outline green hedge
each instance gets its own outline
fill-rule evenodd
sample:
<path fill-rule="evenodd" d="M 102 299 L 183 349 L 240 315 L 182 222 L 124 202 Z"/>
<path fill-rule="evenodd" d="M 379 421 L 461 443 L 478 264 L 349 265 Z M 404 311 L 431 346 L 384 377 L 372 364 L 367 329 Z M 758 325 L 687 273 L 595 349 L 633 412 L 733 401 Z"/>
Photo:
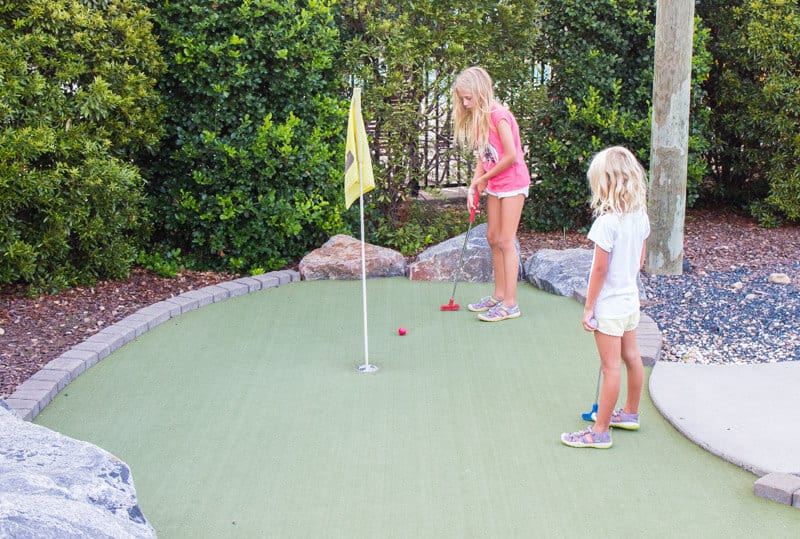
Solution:
<path fill-rule="evenodd" d="M 155 78 L 163 67 L 158 47 L 152 35 L 148 11 L 136 0 L 109 1 L 102 11 L 73 0 L 31 0 L 24 2 L 4 2 L 0 7 L 0 200 L 0 253 L 0 284 L 21 282 L 31 285 L 32 291 L 60 289 L 72 285 L 90 283 L 100 277 L 125 277 L 147 230 L 142 179 L 133 160 L 156 145 L 161 132 L 159 98 L 154 90 Z"/>
<path fill-rule="evenodd" d="M 525 136 L 529 144 L 528 157 L 535 181 L 522 220 L 530 228 L 548 230 L 579 227 L 589 222 L 587 167 L 592 155 L 607 146 L 622 145 L 632 149 L 647 168 L 649 163 L 651 110 L 655 25 L 655 4 L 649 0 L 543 0 L 547 12 L 542 20 L 543 40 L 540 47 L 543 63 L 549 66 L 551 77 L 545 83 L 547 99 L 537 112 L 533 122 L 527 125 Z M 703 103 L 705 93 L 702 88 L 711 60 L 704 47 L 709 34 L 696 22 L 693 68 L 692 111 L 687 202 L 691 205 L 697 198 L 706 169 L 702 153 L 708 146 L 708 112 Z"/>
<path fill-rule="evenodd" d="M 181 249 L 194 265 L 237 272 L 257 272 L 279 268 L 342 229 L 344 140 L 348 103 L 333 65 L 340 45 L 329 1 L 287 2 L 174 1 L 153 4 L 168 70 L 159 85 L 168 107 L 166 140 L 148 171 L 158 244 L 162 250 Z"/>
<path fill-rule="evenodd" d="M 800 220 L 800 96 L 800 73 L 798 69 L 798 51 L 800 47 L 800 5 L 784 0 L 741 0 L 725 9 L 719 9 L 712 3 L 700 3 L 698 10 L 708 21 L 717 37 L 712 49 L 716 62 L 708 85 L 709 105 L 714 110 L 713 121 L 716 142 L 706 156 L 711 166 L 709 201 L 749 206 L 752 213 L 765 226 L 778 226 L 783 219 Z"/>

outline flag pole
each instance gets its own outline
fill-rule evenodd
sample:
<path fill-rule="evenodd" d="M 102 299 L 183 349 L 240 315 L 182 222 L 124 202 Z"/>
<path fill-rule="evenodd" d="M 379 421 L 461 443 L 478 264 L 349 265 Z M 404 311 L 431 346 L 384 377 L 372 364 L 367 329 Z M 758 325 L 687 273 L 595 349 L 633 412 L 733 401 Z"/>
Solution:
<path fill-rule="evenodd" d="M 358 192 L 360 223 L 362 300 L 363 308 L 364 356 L 364 364 L 357 367 L 358 372 L 374 372 L 378 370 L 377 366 L 370 364 L 369 357 L 366 275 L 366 261 L 364 211 L 364 193 L 371 190 L 375 187 L 369 148 L 366 132 L 361 112 L 361 91 L 360 87 L 354 87 L 348 120 L 345 166 L 345 206 L 349 207 L 356 199 L 355 182 L 358 182 Z"/>
<path fill-rule="evenodd" d="M 363 183 L 359 182 L 360 186 L 359 204 L 360 206 L 360 218 L 361 260 L 362 301 L 363 305 L 363 321 L 364 343 L 364 351 L 365 355 L 364 364 L 358 367 L 358 371 L 368 373 L 377 371 L 378 367 L 369 363 L 368 327 L 367 306 L 366 275 L 365 235 L 364 227 Z M 362 166 L 363 161 L 359 161 L 359 167 Z"/>

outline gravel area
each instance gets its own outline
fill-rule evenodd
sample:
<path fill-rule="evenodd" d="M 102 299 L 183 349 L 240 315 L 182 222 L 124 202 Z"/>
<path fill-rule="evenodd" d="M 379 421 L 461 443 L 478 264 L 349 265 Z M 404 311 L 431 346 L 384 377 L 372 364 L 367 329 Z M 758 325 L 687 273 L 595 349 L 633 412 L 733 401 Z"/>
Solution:
<path fill-rule="evenodd" d="M 685 271 L 680 276 L 658 276 L 643 274 L 643 283 L 648 296 L 642 310 L 656 321 L 664 338 L 661 360 L 717 364 L 761 363 L 800 360 L 800 225 L 787 225 L 777 229 L 763 229 L 745 215 L 724 209 L 708 209 L 687 212 L 684 243 Z M 773 274 L 783 274 L 790 280 L 788 284 L 772 283 L 768 278 Z"/>
<path fill-rule="evenodd" d="M 800 332 L 798 328 L 798 315 L 800 311 L 800 295 L 797 283 L 800 279 L 800 263 L 788 266 L 780 266 L 752 271 L 743 267 L 731 271 L 687 272 L 679 276 L 659 276 L 643 274 L 643 282 L 648 297 L 641 310 L 654 319 L 661 330 L 665 345 L 662 351 L 662 360 L 710 364 L 755 363 L 800 360 Z M 770 275 L 779 274 L 794 279 L 792 283 L 770 282 Z"/>

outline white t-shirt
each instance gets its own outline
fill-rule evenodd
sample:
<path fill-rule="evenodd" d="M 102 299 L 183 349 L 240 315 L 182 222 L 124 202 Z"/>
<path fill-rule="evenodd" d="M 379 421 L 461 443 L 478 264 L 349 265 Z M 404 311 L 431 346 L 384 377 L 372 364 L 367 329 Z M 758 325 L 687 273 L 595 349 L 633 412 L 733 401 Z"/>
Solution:
<path fill-rule="evenodd" d="M 643 210 L 639 212 L 626 214 L 605 214 L 598 217 L 592 225 L 587 237 L 603 250 L 609 253 L 609 265 L 607 274 L 595 305 L 595 314 L 596 318 L 615 319 L 624 318 L 638 311 L 640 307 L 639 299 L 638 280 L 640 268 L 640 260 L 643 243 L 650 233 L 650 225 L 647 213 Z"/>

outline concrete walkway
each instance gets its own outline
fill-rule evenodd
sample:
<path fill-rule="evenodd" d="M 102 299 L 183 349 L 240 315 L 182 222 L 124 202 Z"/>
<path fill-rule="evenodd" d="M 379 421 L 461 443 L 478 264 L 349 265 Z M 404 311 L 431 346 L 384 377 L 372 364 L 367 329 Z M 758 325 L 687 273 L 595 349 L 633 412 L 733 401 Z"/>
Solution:
<path fill-rule="evenodd" d="M 759 476 L 754 493 L 775 501 L 800 508 L 800 418 L 800 361 L 766 364 L 712 365 L 666 362 L 658 362 L 652 371 L 649 382 L 650 394 L 655 406 L 674 427 L 699 446 L 716 455 Z"/>

